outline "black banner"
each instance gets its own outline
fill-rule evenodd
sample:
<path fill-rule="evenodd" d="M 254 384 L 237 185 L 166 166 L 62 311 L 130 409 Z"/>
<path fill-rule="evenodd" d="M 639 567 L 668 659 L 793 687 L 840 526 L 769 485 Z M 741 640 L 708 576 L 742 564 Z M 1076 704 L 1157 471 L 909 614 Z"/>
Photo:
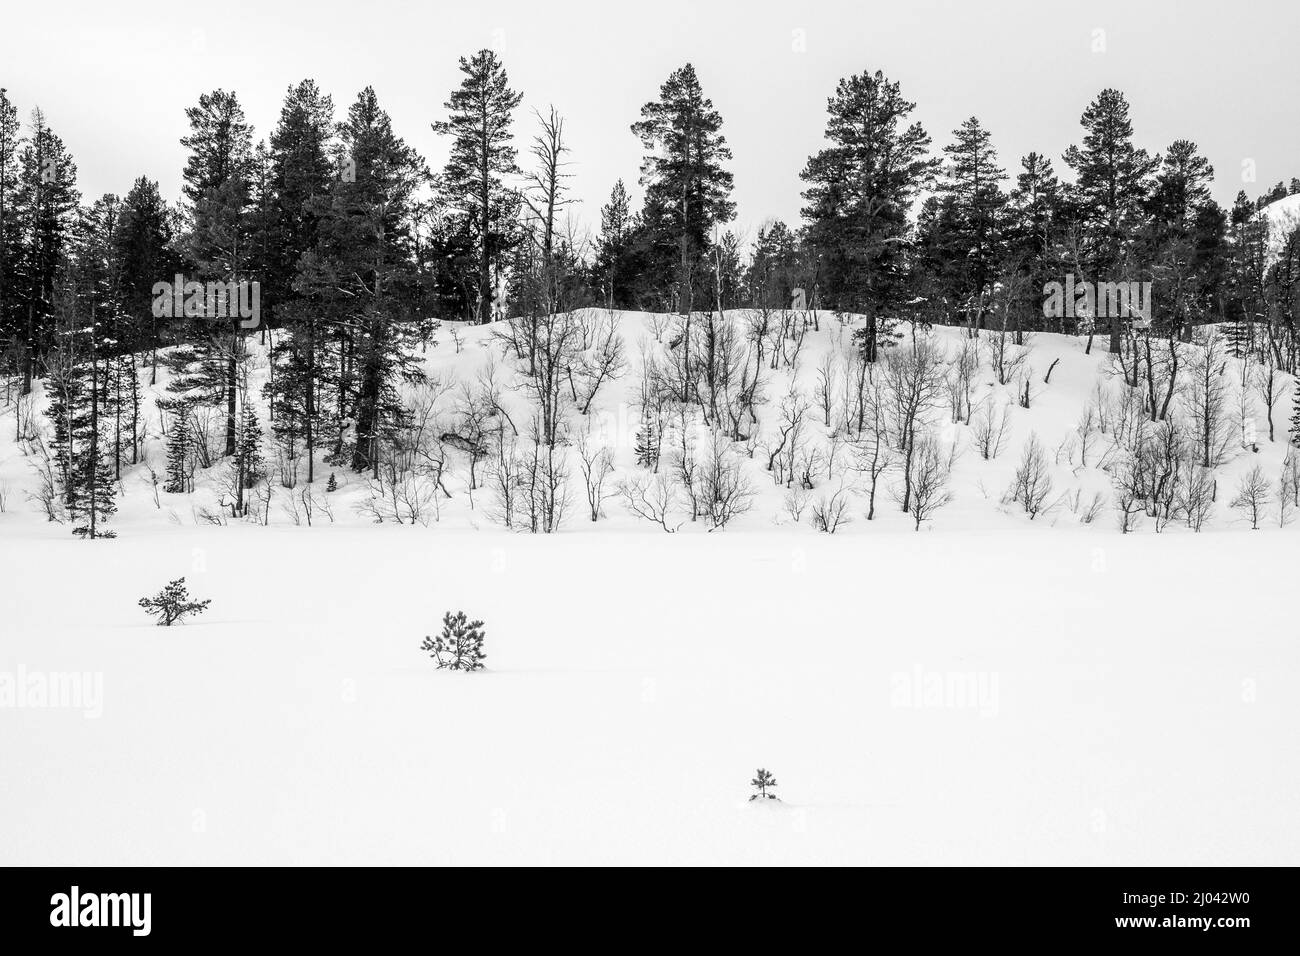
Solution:
<path fill-rule="evenodd" d="M 682 926 L 742 945 L 743 936 L 779 932 L 785 939 L 820 938 L 829 931 L 852 933 L 857 940 L 912 940 L 925 951 L 936 942 L 981 945 L 1005 941 L 1122 941 L 1178 949 L 1188 946 L 1234 947 L 1288 941 L 1294 934 L 1293 871 L 1264 869 L 892 869 L 829 872 L 615 873 L 596 878 L 577 869 L 545 875 L 517 870 L 472 873 L 411 869 L 12 868 L 1 872 L 0 918 L 6 943 L 68 943 L 114 946 L 197 941 L 218 944 L 269 940 L 330 945 L 416 938 L 451 941 L 465 932 L 534 932 L 540 942 L 566 925 L 584 932 L 616 922 L 637 938 L 680 946 Z"/>

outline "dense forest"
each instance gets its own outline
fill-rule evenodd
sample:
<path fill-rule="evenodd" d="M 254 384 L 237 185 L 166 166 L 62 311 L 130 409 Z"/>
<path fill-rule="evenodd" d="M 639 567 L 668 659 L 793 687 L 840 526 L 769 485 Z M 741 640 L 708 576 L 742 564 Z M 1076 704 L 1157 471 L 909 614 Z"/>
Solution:
<path fill-rule="evenodd" d="M 503 496 L 557 481 L 556 446 L 569 446 L 565 415 L 585 413 L 597 389 L 626 364 L 614 330 L 564 318 L 584 309 L 643 311 L 677 317 L 664 334 L 672 352 L 643 403 L 642 465 L 655 466 L 664 427 L 649 409 L 690 407 L 728 441 L 743 443 L 765 361 L 778 362 L 768 323 L 789 332 L 793 313 L 859 316 L 853 335 L 862 369 L 875 367 L 905 339 L 902 329 L 954 325 L 1019 345 L 1036 330 L 1086 337 L 1086 350 L 1107 351 L 1154 424 L 1170 421 L 1170 400 L 1195 365 L 1182 348 L 1203 325 L 1220 325 L 1222 355 L 1267 366 L 1270 390 L 1296 371 L 1300 230 L 1280 236 L 1260 209 L 1300 190 L 1300 179 L 1222 208 L 1211 196 L 1214 171 L 1192 140 L 1179 139 L 1156 154 L 1137 145 L 1124 94 L 1104 89 L 1083 111 L 1078 141 L 1057 158 L 1034 151 L 1012 163 L 998 156 L 993 134 L 974 115 L 936 144 L 898 84 L 876 71 L 843 78 L 828 99 L 824 146 L 804 165 L 800 223 L 767 222 L 753 237 L 734 232 L 733 158 L 721 116 L 689 63 L 674 72 L 628 124 L 644 148 L 638 209 L 625 181 L 614 182 L 593 233 L 571 214 L 572 161 L 564 116 L 554 107 L 526 114 L 498 55 L 485 49 L 460 61 L 462 79 L 429 121 L 449 145 L 446 164 L 435 170 L 402 139 L 371 87 L 342 109 L 311 79 L 289 86 L 275 129 L 259 138 L 232 90 L 205 92 L 189 110 L 182 197 L 170 202 L 145 170 L 121 195 L 81 196 L 75 159 L 39 108 L 26 118 L 0 89 L 0 401 L 16 406 L 43 384 L 45 423 L 18 409 L 17 439 L 42 442 L 38 463 L 47 515 L 92 538 L 103 535 L 124 470 L 141 464 L 150 421 L 165 451 L 164 491 L 192 492 L 196 470 L 225 465 L 233 516 L 247 514 L 246 497 L 280 460 L 295 462 L 283 486 L 322 482 L 322 465 L 379 481 L 418 458 L 408 386 L 423 379 L 420 356 L 443 323 L 499 324 L 497 336 L 524 372 L 534 410 L 530 467 L 520 476 L 489 437 L 500 408 L 488 389 L 467 407 L 449 444 L 496 463 Z M 1145 314 L 1045 313 L 1044 288 L 1067 277 L 1090 283 L 1149 283 L 1154 292 Z M 927 453 L 912 431 L 916 415 L 885 440 L 903 454 L 907 512 L 914 456 Z M 742 362 L 722 315 L 738 308 L 761 316 Z M 255 341 L 271 362 L 254 403 L 247 358 Z M 860 388 L 856 416 L 844 409 L 845 427 L 860 439 L 870 407 Z M 553 530 L 545 504 L 529 518 L 530 530 Z M 728 504 L 717 487 L 690 518 Z M 256 315 L 229 307 L 251 284 Z M 162 381 L 167 397 L 148 409 L 143 392 Z M 915 367 L 881 376 L 904 390 Z M 647 485 L 627 501 L 647 508 Z"/>

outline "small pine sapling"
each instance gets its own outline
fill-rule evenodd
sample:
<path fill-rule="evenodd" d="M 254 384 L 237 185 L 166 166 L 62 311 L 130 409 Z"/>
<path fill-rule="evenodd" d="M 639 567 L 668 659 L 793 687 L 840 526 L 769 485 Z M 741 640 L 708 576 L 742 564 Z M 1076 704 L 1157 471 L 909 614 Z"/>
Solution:
<path fill-rule="evenodd" d="M 338 487 L 337 480 L 335 474 L 331 472 L 328 478 L 325 490 L 327 493 L 336 491 Z"/>
<path fill-rule="evenodd" d="M 761 768 L 756 771 L 756 775 L 750 784 L 758 791 L 750 796 L 750 801 L 761 799 L 777 799 L 776 794 L 768 793 L 768 789 L 773 789 L 777 786 L 777 782 L 772 774 L 766 770 Z"/>
<path fill-rule="evenodd" d="M 439 669 L 466 670 L 470 671 L 483 669 L 486 656 L 483 647 L 485 636 L 482 630 L 483 621 L 468 621 L 464 612 L 460 611 L 453 615 L 450 611 L 444 614 L 442 633 L 435 637 L 425 637 L 420 649 L 430 652 Z"/>
<path fill-rule="evenodd" d="M 141 598 L 138 603 L 150 614 L 157 617 L 157 626 L 171 626 L 187 616 L 201 614 L 208 606 L 211 600 L 191 601 L 183 577 L 172 581 L 153 598 Z"/>

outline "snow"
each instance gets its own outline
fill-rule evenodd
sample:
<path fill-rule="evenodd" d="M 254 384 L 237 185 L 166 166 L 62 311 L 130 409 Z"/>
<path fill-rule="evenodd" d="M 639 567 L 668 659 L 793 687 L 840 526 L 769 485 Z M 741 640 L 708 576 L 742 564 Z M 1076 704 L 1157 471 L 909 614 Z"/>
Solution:
<path fill-rule="evenodd" d="M 1294 864 L 1299 850 L 1293 802 L 1300 780 L 1287 729 L 1297 726 L 1300 658 L 1284 600 L 1293 591 L 1294 547 L 1284 536 L 1238 531 L 1212 535 L 1065 536 L 1036 528 L 977 534 L 889 532 L 858 536 L 564 534 L 548 538 L 403 529 L 161 528 L 103 544 L 39 537 L 0 549 L 5 634 L 0 669 L 102 672 L 102 716 L 86 718 L 77 708 L 0 710 L 6 769 L 0 777 L 0 859 L 7 864 L 459 863 Z M 488 671 L 471 675 L 437 671 L 418 645 L 449 607 L 486 620 Z M 213 599 L 208 615 L 169 630 L 150 626 L 134 599 L 183 572 L 194 595 Z M 774 771 L 781 802 L 755 812 L 747 784 L 758 765 Z M 55 576 L 78 582 L 75 601 L 52 590 Z"/>
<path fill-rule="evenodd" d="M 210 477 L 193 497 L 163 494 L 157 508 L 139 467 L 128 472 L 114 541 L 80 542 L 29 504 L 31 465 L 13 442 L 13 410 L 0 416 L 0 479 L 10 490 L 0 522 L 0 861 L 6 864 L 691 863 L 1294 865 L 1300 858 L 1294 803 L 1300 780 L 1290 729 L 1300 724 L 1300 657 L 1292 623 L 1296 528 L 1248 530 L 1222 506 L 1207 531 L 1119 534 L 1111 514 L 1083 524 L 1063 496 L 1105 489 L 1105 473 L 1060 461 L 1052 472 L 1063 500 L 1035 522 L 999 503 L 1028 434 L 1037 433 L 1053 460 L 1103 374 L 1104 357 L 1073 338 L 1041 334 L 1033 339 L 1034 405 L 1016 411 L 1008 450 L 986 463 L 970 447 L 966 425 L 935 425 L 966 448 L 954 474 L 955 500 L 918 533 L 884 493 L 874 522 L 856 501 L 851 525 L 832 537 L 790 520 L 759 461 L 746 462 L 760 491 L 752 512 L 718 534 L 690 524 L 668 536 L 608 501 L 608 517 L 593 526 L 576 503 L 560 535 L 513 535 L 484 517 L 484 491 L 469 505 L 463 467 L 450 477 L 454 498 L 428 526 L 374 525 L 353 506 L 365 494 L 355 476 L 337 494 L 334 522 L 298 527 L 273 503 L 270 526 L 201 524 L 194 514 L 216 500 Z M 450 609 L 484 620 L 488 670 L 471 675 L 439 671 L 418 646 Z M 96 706 L 3 706 L 4 677 L 97 674 L 103 694 Z M 595 415 L 626 474 L 637 421 L 634 373 L 603 394 Z M 209 613 L 176 628 L 155 628 L 135 602 L 183 573 L 193 597 L 213 600 Z M 427 363 L 469 381 L 490 353 L 485 329 L 466 327 L 460 353 L 444 330 Z M 849 342 L 834 318 L 823 314 L 800 363 L 799 381 L 810 388 L 821 353 Z M 1285 452 L 1256 413 L 1261 445 L 1219 471 L 1223 486 L 1257 461 L 1274 474 Z M 755 767 L 773 771 L 779 801 L 748 802 Z M 617 316 L 635 362 L 647 316 Z M 767 426 L 786 384 L 768 385 Z M 979 393 L 1010 399 L 982 370 Z M 1289 402 L 1274 412 L 1283 439 Z M 955 348 L 961 331 L 934 333 Z"/>
<path fill-rule="evenodd" d="M 1269 264 L 1275 262 L 1282 252 L 1291 234 L 1300 224 L 1300 194 L 1292 194 L 1277 200 L 1265 206 L 1259 214 L 1268 224 L 1266 259 Z"/>

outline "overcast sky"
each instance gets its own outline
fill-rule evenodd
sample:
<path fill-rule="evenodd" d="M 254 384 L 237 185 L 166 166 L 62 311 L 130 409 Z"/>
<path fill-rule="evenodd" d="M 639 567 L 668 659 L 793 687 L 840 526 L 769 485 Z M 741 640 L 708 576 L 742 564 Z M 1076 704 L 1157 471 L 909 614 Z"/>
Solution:
<path fill-rule="evenodd" d="M 732 150 L 739 229 L 747 236 L 771 216 L 797 222 L 801 167 L 821 142 L 827 100 L 840 76 L 876 68 L 898 81 L 939 150 L 962 119 L 974 114 L 991 130 L 1003 164 L 1012 172 L 1025 152 L 1037 149 L 1055 159 L 1080 136 L 1079 116 L 1097 92 L 1111 85 L 1130 99 L 1137 141 L 1154 151 L 1181 137 L 1197 142 L 1216 168 L 1216 197 L 1226 205 L 1241 187 L 1252 196 L 1277 181 L 1300 175 L 1300 124 L 1295 105 L 1300 85 L 1300 4 L 1290 0 L 1219 2 L 875 2 L 871 0 L 814 0 L 804 3 L 656 0 L 640 5 L 609 2 L 490 0 L 454 4 L 405 0 L 229 0 L 217 5 L 153 0 L 5 0 L 0 39 L 0 82 L 25 118 L 37 104 L 74 154 L 84 197 L 125 192 L 138 174 L 157 179 L 166 198 L 179 196 L 186 108 L 212 88 L 236 89 L 259 139 L 270 135 L 287 85 L 311 76 L 333 98 L 340 117 L 362 86 L 374 86 L 397 131 L 437 169 L 445 159 L 445 145 L 429 128 L 458 79 L 457 58 L 487 45 L 497 49 L 524 100 L 515 133 L 532 136 L 532 110 L 553 103 L 566 118 L 583 217 L 593 222 L 617 177 L 635 185 L 641 147 L 628 128 L 671 70 L 690 60 L 719 112 Z M 1243 163 L 1253 162 L 1255 182 L 1244 181 Z"/>

